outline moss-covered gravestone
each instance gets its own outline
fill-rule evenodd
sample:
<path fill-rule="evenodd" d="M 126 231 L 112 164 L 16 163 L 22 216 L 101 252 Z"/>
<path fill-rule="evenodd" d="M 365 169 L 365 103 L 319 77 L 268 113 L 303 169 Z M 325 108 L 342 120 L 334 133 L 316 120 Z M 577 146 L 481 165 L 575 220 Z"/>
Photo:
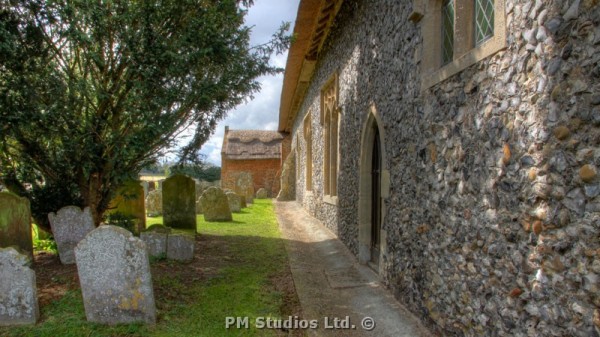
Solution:
<path fill-rule="evenodd" d="M 244 172 L 238 172 L 235 179 L 235 183 L 234 192 L 246 199 L 246 203 L 253 204 L 254 190 L 254 186 L 252 174 L 249 172 L 242 171 Z"/>
<path fill-rule="evenodd" d="M 220 188 L 214 187 L 210 187 L 204 191 L 200 199 L 201 199 L 203 214 L 205 221 L 232 221 L 232 216 L 231 211 L 229 206 L 229 202 L 227 197 Z"/>
<path fill-rule="evenodd" d="M 146 226 L 145 198 L 144 189 L 140 181 L 131 180 L 125 183 L 118 189 L 116 195 L 110 204 L 110 209 L 109 213 L 111 216 L 119 221 L 133 221 L 133 231 L 136 233 L 140 233 Z"/>
<path fill-rule="evenodd" d="M 193 179 L 183 175 L 175 175 L 166 179 L 163 184 L 162 194 L 164 225 L 169 227 L 181 229 L 191 229 L 196 230 L 196 204 L 195 183 Z"/>
<path fill-rule="evenodd" d="M 31 217 L 29 200 L 18 196 L 9 192 L 0 192 L 0 247 L 7 247 L 14 246 L 33 259 L 33 245 L 31 231 Z"/>

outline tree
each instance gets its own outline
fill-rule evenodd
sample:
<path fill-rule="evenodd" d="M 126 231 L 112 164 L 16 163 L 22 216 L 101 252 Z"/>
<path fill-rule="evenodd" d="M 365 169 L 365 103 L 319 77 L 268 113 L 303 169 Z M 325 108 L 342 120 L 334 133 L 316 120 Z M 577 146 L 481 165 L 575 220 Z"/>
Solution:
<path fill-rule="evenodd" d="M 197 157 L 199 147 L 205 142 L 227 111 L 249 98 L 260 89 L 257 77 L 282 71 L 269 64 L 270 56 L 286 49 L 290 39 L 283 34 L 289 25 L 285 23 L 267 44 L 252 47 L 249 43 L 250 28 L 244 25 L 244 16 L 252 1 L 226 0 L 109 1 L 65 0 L 0 0 L 0 181 L 11 191 L 31 199 L 33 216 L 38 224 L 48 229 L 46 214 L 68 204 L 90 206 L 98 225 L 116 188 L 124 181 L 155 160 L 174 143 L 176 135 L 194 125 L 196 131 L 190 142 L 179 151 L 180 162 L 193 162 Z"/>

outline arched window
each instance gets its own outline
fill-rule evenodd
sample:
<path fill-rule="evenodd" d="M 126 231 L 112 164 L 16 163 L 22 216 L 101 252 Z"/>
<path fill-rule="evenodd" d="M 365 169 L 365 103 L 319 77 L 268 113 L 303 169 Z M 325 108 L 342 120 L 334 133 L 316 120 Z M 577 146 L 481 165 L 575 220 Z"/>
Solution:
<path fill-rule="evenodd" d="M 338 157 L 338 130 L 339 118 L 338 95 L 338 77 L 335 73 L 326 83 L 321 92 L 321 122 L 323 126 L 324 138 L 324 195 L 332 197 L 337 196 Z"/>

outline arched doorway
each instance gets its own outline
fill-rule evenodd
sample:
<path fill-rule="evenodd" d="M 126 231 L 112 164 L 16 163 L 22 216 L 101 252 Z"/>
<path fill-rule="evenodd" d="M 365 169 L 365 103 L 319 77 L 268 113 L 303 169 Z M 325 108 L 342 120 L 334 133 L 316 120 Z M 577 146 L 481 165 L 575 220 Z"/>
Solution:
<path fill-rule="evenodd" d="M 372 107 L 363 129 L 361 140 L 359 209 L 359 262 L 368 264 L 378 271 L 381 253 L 385 250 L 385 232 L 382 228 L 385 212 L 385 205 L 382 200 L 389 194 L 389 174 L 385 166 L 386 160 L 384 141 L 385 137 L 381 122 L 374 107 Z"/>

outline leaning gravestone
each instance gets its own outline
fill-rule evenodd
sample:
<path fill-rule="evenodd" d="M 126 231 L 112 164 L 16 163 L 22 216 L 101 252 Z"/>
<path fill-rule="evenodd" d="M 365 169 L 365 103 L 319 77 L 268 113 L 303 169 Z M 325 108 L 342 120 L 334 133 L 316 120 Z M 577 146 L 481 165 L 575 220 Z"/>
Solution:
<path fill-rule="evenodd" d="M 149 256 L 154 257 L 165 257 L 167 250 L 167 238 L 172 229 L 161 225 L 152 225 L 145 231 L 140 234 L 140 239 L 145 242 L 146 246 Z"/>
<path fill-rule="evenodd" d="M 116 324 L 138 322 L 155 323 L 156 317 L 156 312 L 148 256 L 145 245 L 142 240 L 133 236 L 129 231 L 116 226 L 104 225 L 89 233 L 75 248 L 75 254 L 87 321 L 112 325 Z"/>
<path fill-rule="evenodd" d="M 154 217 L 162 215 L 163 206 L 162 203 L 162 191 L 158 190 L 153 190 L 155 191 L 150 191 L 145 201 L 147 216 Z"/>
<path fill-rule="evenodd" d="M 33 244 L 31 232 L 31 221 L 30 204 L 28 198 L 22 198 L 9 192 L 0 192 L 0 247 L 4 247 L 15 246 L 23 252 L 28 254 L 29 258 L 33 260 Z"/>
<path fill-rule="evenodd" d="M 37 298 L 36 281 L 35 272 L 28 267 L 29 261 L 26 255 L 21 254 L 11 247 L 7 248 L 0 248 L 0 326 L 35 324 L 39 316 L 39 310 Z"/>
<path fill-rule="evenodd" d="M 201 197 L 202 208 L 205 221 L 232 221 L 232 216 L 227 196 L 223 192 L 220 188 L 214 187 L 210 187 L 204 191 Z"/>
<path fill-rule="evenodd" d="M 226 194 L 228 201 L 230 209 L 233 212 L 239 212 L 241 211 L 242 201 L 243 198 L 235 193 L 236 192 L 227 192 Z"/>
<path fill-rule="evenodd" d="M 186 176 L 180 174 L 169 177 L 164 181 L 162 191 L 163 207 L 164 225 L 169 227 L 181 229 L 191 229 L 196 230 L 196 207 L 195 184 L 194 180 Z"/>
<path fill-rule="evenodd" d="M 168 235 L 167 252 L 167 258 L 172 260 L 185 261 L 192 261 L 194 254 L 195 238 L 193 234 L 189 233 L 175 233 Z"/>
<path fill-rule="evenodd" d="M 239 172 L 236 177 L 235 180 L 234 192 L 243 197 L 245 197 L 247 203 L 253 203 L 254 189 L 252 174 L 248 172 Z"/>
<path fill-rule="evenodd" d="M 95 228 L 93 217 L 90 208 L 86 206 L 83 212 L 78 206 L 67 206 L 60 209 L 56 214 L 52 212 L 48 214 L 48 217 L 54 238 L 56 242 L 61 263 L 64 264 L 75 264 L 74 247 L 90 232 Z"/>
<path fill-rule="evenodd" d="M 259 199 L 264 199 L 268 198 L 268 193 L 266 189 L 262 188 L 260 188 L 256 193 L 256 198 Z"/>
<path fill-rule="evenodd" d="M 117 213 L 122 216 L 132 219 L 134 223 L 134 233 L 140 233 L 146 226 L 146 220 L 145 201 L 144 190 L 139 181 L 133 180 L 124 183 L 117 191 L 116 195 L 112 201 L 111 201 L 109 213 L 113 214 Z"/>

